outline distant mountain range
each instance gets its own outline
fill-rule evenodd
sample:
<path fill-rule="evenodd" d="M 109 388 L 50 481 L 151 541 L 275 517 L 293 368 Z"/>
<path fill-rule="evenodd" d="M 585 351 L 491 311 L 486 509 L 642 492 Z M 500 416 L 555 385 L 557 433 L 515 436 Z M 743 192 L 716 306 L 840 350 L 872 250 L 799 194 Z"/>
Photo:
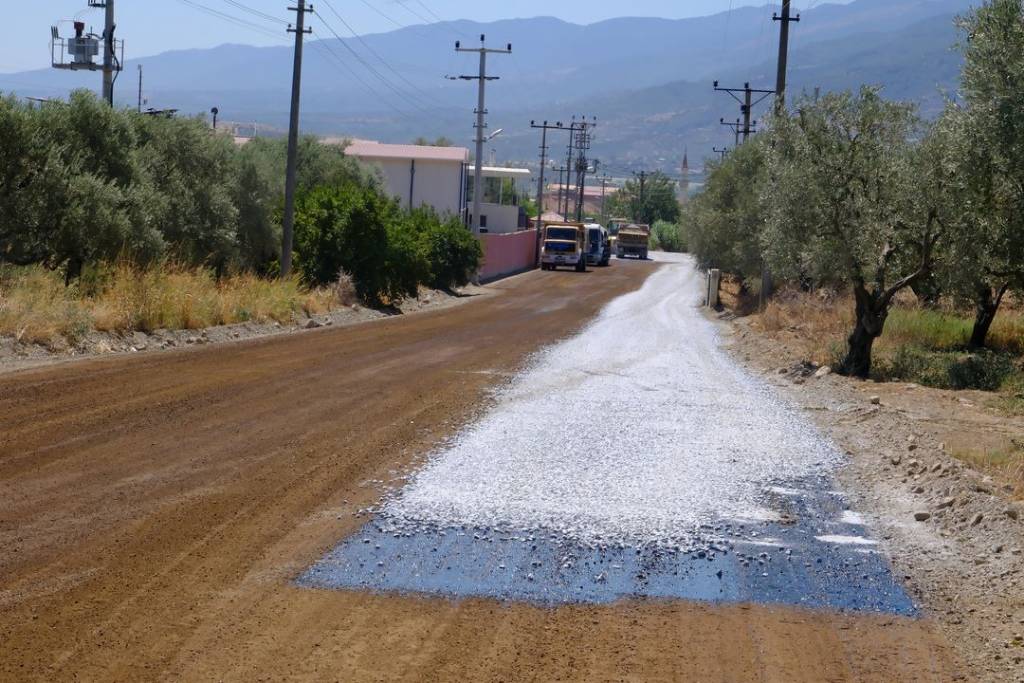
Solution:
<path fill-rule="evenodd" d="M 540 140 L 529 128 L 530 119 L 567 120 L 571 114 L 596 115 L 600 122 L 593 152 L 613 172 L 624 173 L 638 167 L 676 169 L 685 147 L 695 160 L 732 141 L 730 131 L 718 124 L 721 117 L 734 121 L 740 108 L 725 94 L 712 92 L 711 81 L 718 79 L 728 86 L 774 87 L 779 25 L 771 20 L 773 5 L 684 20 L 621 18 L 581 27 L 553 18 L 516 19 L 484 24 L 460 21 L 404 28 L 393 32 L 339 40 L 317 19 L 307 51 L 303 82 L 303 128 L 308 132 L 403 142 L 442 135 L 470 145 L 476 84 L 447 81 L 443 76 L 475 73 L 475 57 L 454 52 L 455 40 L 474 45 L 484 33 L 492 46 L 513 43 L 513 55 L 491 57 L 490 68 L 503 79 L 489 85 L 488 100 L 490 127 L 505 129 L 492 145 L 500 159 L 533 161 Z M 918 101 L 926 114 L 942 108 L 941 89 L 955 89 L 961 60 L 951 48 L 957 38 L 952 19 L 971 5 L 971 0 L 858 0 L 846 5 L 823 4 L 805 12 L 793 29 L 789 76 L 791 92 L 853 88 L 863 83 L 880 84 L 888 97 Z M 134 104 L 134 65 L 143 63 L 149 106 L 178 108 L 183 112 L 205 112 L 215 105 L 227 121 L 255 121 L 282 129 L 287 120 L 291 68 L 291 48 L 225 45 L 211 49 L 175 51 L 127 63 L 117 93 L 124 104 Z M 0 77 L 0 82 L 34 84 L 18 91 L 19 95 L 60 96 L 76 86 L 96 87 L 98 75 L 44 70 Z"/>

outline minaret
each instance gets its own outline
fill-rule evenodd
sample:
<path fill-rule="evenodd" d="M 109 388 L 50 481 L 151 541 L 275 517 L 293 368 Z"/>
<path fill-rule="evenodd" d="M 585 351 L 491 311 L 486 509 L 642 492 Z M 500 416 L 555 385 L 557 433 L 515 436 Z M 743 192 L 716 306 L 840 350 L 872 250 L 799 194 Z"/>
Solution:
<path fill-rule="evenodd" d="M 681 169 L 680 190 L 680 203 L 684 205 L 688 202 L 689 196 L 689 190 L 690 182 L 689 178 L 690 172 L 688 161 L 688 149 L 684 149 L 684 156 Z"/>

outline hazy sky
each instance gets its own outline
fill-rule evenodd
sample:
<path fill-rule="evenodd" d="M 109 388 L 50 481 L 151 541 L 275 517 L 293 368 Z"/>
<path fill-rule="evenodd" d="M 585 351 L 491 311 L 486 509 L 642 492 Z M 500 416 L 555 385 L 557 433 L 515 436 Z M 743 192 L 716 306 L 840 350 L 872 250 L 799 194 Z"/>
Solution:
<path fill-rule="evenodd" d="M 327 17 L 331 17 L 329 6 L 338 11 L 355 30 L 361 33 L 385 32 L 406 25 L 461 18 L 487 21 L 508 18 L 554 15 L 575 23 L 590 23 L 621 15 L 679 18 L 711 14 L 744 5 L 764 5 L 765 0 L 634 0 L 624 3 L 601 0 L 360 0 L 314 0 L 314 6 Z M 117 0 L 118 34 L 127 41 L 126 57 L 134 58 L 182 48 L 208 47 L 224 43 L 268 45 L 287 43 L 283 25 L 256 14 L 261 13 L 286 21 L 295 15 L 285 10 L 290 3 L 286 0 Z M 49 27 L 55 23 L 80 17 L 100 32 L 103 20 L 102 10 L 88 10 L 86 0 L 32 0 L 26 3 L 6 0 L 5 23 L 9 30 L 0 55 L 0 73 L 49 67 Z M 69 24 L 62 24 L 61 33 L 66 36 L 72 30 Z M 214 12 L 229 15 L 230 19 L 218 16 Z M 248 12 L 239 6 L 248 7 L 256 12 Z"/>

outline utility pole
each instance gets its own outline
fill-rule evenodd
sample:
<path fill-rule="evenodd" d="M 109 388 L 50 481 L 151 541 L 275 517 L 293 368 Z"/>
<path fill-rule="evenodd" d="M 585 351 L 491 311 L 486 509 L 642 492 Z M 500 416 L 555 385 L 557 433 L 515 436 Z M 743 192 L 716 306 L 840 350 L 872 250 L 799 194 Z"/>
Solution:
<path fill-rule="evenodd" d="M 473 52 L 479 54 L 479 72 L 477 76 L 464 75 L 450 78 L 452 80 L 478 81 L 478 104 L 475 112 L 477 116 L 476 125 L 476 152 L 474 174 L 473 208 L 472 227 L 474 234 L 479 236 L 481 232 L 481 217 L 480 213 L 482 198 L 482 171 L 486 124 L 485 117 L 487 113 L 485 102 L 486 82 L 499 79 L 499 77 L 486 75 L 487 55 L 491 53 L 502 54 L 511 54 L 512 48 L 511 42 L 503 49 L 493 49 L 485 47 L 485 35 L 481 34 L 480 39 L 481 46 L 477 48 L 463 48 L 460 40 L 455 43 L 456 52 Z"/>
<path fill-rule="evenodd" d="M 143 104 L 143 65 L 139 63 L 138 68 L 138 98 L 137 111 L 141 113 Z"/>
<path fill-rule="evenodd" d="M 576 163 L 577 178 L 576 183 L 576 201 L 575 212 L 577 221 L 581 221 L 583 217 L 583 210 L 586 176 L 589 170 L 589 161 L 587 153 L 591 147 L 592 135 L 590 129 L 596 126 L 596 117 L 589 122 L 584 119 L 581 123 L 579 131 L 576 135 L 576 148 L 579 152 Z"/>
<path fill-rule="evenodd" d="M 773 21 L 780 21 L 780 38 L 776 89 L 776 104 L 778 111 L 784 107 L 787 75 L 789 35 L 789 23 L 794 22 L 800 22 L 799 14 L 795 17 L 791 17 L 791 0 L 782 0 L 782 16 L 773 13 Z"/>
<path fill-rule="evenodd" d="M 743 131 L 743 125 L 738 118 L 735 122 L 726 122 L 723 117 L 720 121 L 721 125 L 726 126 L 732 129 L 734 133 L 734 146 L 738 147 L 740 143 L 740 135 Z M 756 127 L 756 120 L 754 124 Z"/>
<path fill-rule="evenodd" d="M 743 88 L 727 88 L 719 87 L 719 82 L 714 80 L 714 90 L 727 93 L 735 99 L 741 106 L 741 113 L 743 117 L 743 125 L 742 130 L 743 140 L 745 143 L 753 131 L 753 126 L 757 123 L 752 121 L 752 108 L 775 92 L 774 90 L 752 89 L 749 83 L 745 83 Z M 756 101 L 752 98 L 756 94 L 762 95 Z M 743 98 L 738 97 L 736 93 L 743 93 Z"/>
<path fill-rule="evenodd" d="M 115 28 L 114 0 L 104 0 L 105 14 L 104 45 L 103 76 L 103 98 L 109 105 L 113 107 L 113 93 L 116 55 Z"/>
<path fill-rule="evenodd" d="M 608 182 L 611 178 L 605 172 L 600 178 L 602 191 L 601 192 L 601 213 L 602 221 L 607 221 L 606 206 L 606 194 Z"/>
<path fill-rule="evenodd" d="M 213 131 L 217 129 L 218 116 L 220 112 L 218 107 L 211 108 L 212 120 L 212 125 Z"/>
<path fill-rule="evenodd" d="M 560 201 L 559 211 L 567 220 L 569 216 L 569 190 L 568 190 L 571 173 L 575 141 L 577 128 L 576 118 L 574 114 L 572 118 L 569 129 L 569 139 L 567 159 L 565 169 L 566 173 L 565 178 L 564 209 Z"/>
<path fill-rule="evenodd" d="M 548 147 L 547 142 L 547 131 L 555 129 L 561 130 L 563 126 L 561 122 L 557 122 L 551 126 L 546 120 L 541 124 L 536 124 L 534 120 L 530 122 L 531 128 L 542 130 L 542 140 L 540 150 L 540 169 L 539 173 L 537 203 L 538 204 L 537 213 L 537 220 L 535 226 L 537 233 L 536 240 L 537 244 L 536 251 L 536 262 L 539 266 L 541 257 L 541 246 L 543 227 L 544 201 L 544 181 L 547 158 Z"/>
<path fill-rule="evenodd" d="M 283 220 L 281 265 L 280 272 L 282 277 L 290 276 L 292 268 L 292 258 L 298 145 L 303 45 L 304 35 L 311 33 L 313 29 L 305 27 L 305 15 L 313 11 L 313 6 L 307 6 L 305 0 L 297 0 L 297 6 L 287 8 L 296 13 L 296 25 L 288 27 L 287 32 L 295 34 L 295 43 L 289 132 L 288 137 L 284 215 Z"/>
<path fill-rule="evenodd" d="M 638 207 L 634 214 L 634 220 L 638 222 L 643 222 L 645 215 L 644 211 L 645 205 L 645 197 L 646 179 L 648 175 L 646 171 L 642 170 L 639 174 L 635 173 L 633 175 L 639 179 L 639 196 Z"/>
<path fill-rule="evenodd" d="M 719 154 L 722 161 L 724 161 L 725 157 L 728 152 L 728 148 L 718 148 L 717 146 L 713 148 L 713 152 Z"/>
<path fill-rule="evenodd" d="M 563 211 L 563 193 L 567 194 L 565 184 L 563 184 L 563 175 L 567 175 L 565 167 L 554 167 L 552 170 L 558 173 L 559 181 L 557 203 L 558 212 L 565 218 L 568 218 Z"/>

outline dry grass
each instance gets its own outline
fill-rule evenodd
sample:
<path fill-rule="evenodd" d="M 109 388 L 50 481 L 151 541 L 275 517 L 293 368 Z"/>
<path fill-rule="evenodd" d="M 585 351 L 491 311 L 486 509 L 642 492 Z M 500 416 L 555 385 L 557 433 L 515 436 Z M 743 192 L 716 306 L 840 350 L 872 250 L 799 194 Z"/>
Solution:
<path fill-rule="evenodd" d="M 1005 449 L 989 450 L 959 450 L 953 452 L 953 456 L 978 470 L 986 473 L 998 479 L 1012 484 L 1015 488 L 1014 494 L 1017 499 L 1024 499 L 1024 449 L 1015 443 L 1013 447 Z"/>
<path fill-rule="evenodd" d="M 825 291 L 813 293 L 787 291 L 779 293 L 769 303 L 764 312 L 756 316 L 755 325 L 767 333 L 789 332 L 806 341 L 810 359 L 820 363 L 833 362 L 837 349 L 841 350 L 854 323 L 854 308 L 852 296 Z M 890 312 L 883 335 L 876 341 L 875 350 L 883 357 L 894 354 L 900 348 L 912 346 L 931 351 L 954 351 L 966 348 L 974 320 L 969 312 L 952 308 L 928 309 L 918 306 L 910 294 L 899 299 Z M 989 334 L 989 348 L 1015 354 L 1024 353 L 1024 311 L 1015 307 L 1004 307 L 997 317 Z"/>
<path fill-rule="evenodd" d="M 142 269 L 129 264 L 119 264 L 92 271 L 81 284 L 65 287 L 59 274 L 40 267 L 0 269 L 0 335 L 11 336 L 23 342 L 50 344 L 61 338 L 74 344 L 92 329 L 112 332 L 151 331 L 157 329 L 194 329 L 244 322 L 287 322 L 297 315 L 322 313 L 348 303 L 343 287 L 307 290 L 296 279 L 269 280 L 248 273 L 217 279 L 211 271 L 167 264 Z"/>

